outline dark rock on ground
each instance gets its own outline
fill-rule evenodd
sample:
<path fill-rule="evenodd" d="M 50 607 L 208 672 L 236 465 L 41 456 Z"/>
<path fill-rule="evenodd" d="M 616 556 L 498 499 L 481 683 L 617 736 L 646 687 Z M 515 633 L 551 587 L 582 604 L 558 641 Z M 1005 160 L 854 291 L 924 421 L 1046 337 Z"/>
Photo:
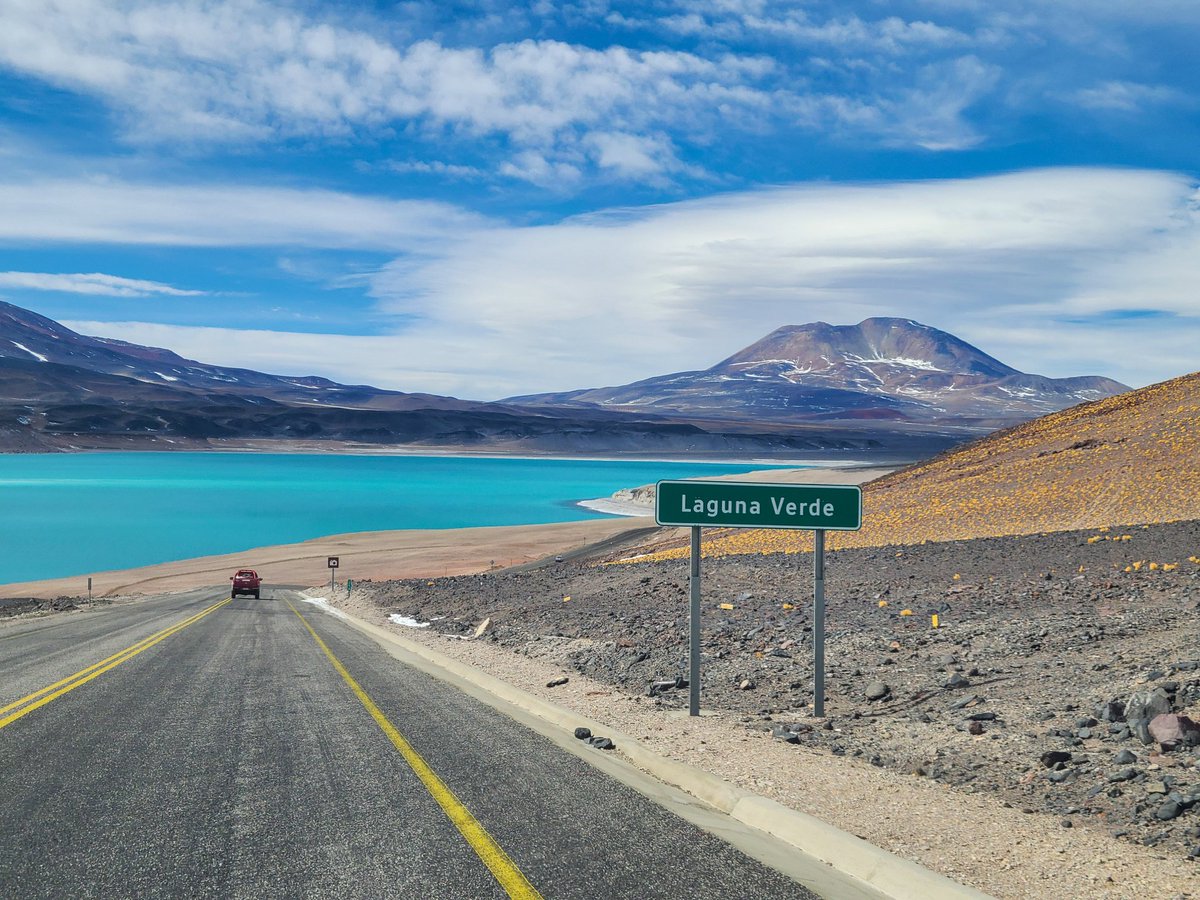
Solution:
<path fill-rule="evenodd" d="M 870 701 L 878 701 L 887 698 L 891 693 L 891 688 L 886 684 L 880 681 L 873 681 L 866 686 L 864 693 L 865 698 Z"/>

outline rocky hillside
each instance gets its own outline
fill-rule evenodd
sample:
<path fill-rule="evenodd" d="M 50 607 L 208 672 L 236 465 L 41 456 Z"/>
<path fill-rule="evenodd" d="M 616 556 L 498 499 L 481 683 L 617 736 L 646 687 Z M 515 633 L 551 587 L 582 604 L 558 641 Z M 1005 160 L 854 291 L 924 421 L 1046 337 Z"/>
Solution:
<path fill-rule="evenodd" d="M 829 534 L 830 547 L 875 546 L 1011 535 L 1200 519 L 1200 373 L 1193 374 L 1052 414 L 1003 431 L 871 483 L 864 488 L 862 531 Z M 716 555 L 751 552 L 794 552 L 812 545 L 808 532 L 748 531 L 714 534 L 705 551 Z M 1121 540 L 1122 533 L 1098 534 L 1097 541 Z"/>
<path fill-rule="evenodd" d="M 1056 379 L 1019 372 L 949 333 L 906 319 L 872 318 L 850 327 L 819 323 L 784 327 L 706 370 L 667 375 L 617 387 L 509 398 L 511 402 L 529 405 L 686 412 L 696 416 L 798 421 L 847 419 L 891 421 L 979 423 L 999 427 L 1128 390 L 1126 386 L 1098 375 Z"/>

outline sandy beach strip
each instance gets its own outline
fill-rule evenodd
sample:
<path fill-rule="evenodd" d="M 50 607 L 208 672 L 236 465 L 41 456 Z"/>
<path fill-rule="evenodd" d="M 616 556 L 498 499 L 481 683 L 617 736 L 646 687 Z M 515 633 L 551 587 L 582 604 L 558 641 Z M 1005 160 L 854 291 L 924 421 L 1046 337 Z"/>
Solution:
<path fill-rule="evenodd" d="M 653 519 L 607 518 L 553 524 L 434 530 L 397 530 L 334 535 L 293 544 L 279 545 L 124 570 L 95 573 L 92 577 L 94 596 L 159 593 L 208 586 L 227 587 L 229 577 L 239 568 L 255 568 L 267 584 L 312 586 L 329 583 L 328 557 L 339 557 L 337 580 L 356 579 L 429 578 L 478 573 L 490 568 L 523 564 L 595 544 L 640 527 L 654 527 Z M 38 597 L 79 596 L 87 594 L 87 574 L 65 578 L 0 585 L 0 597 Z"/>
<path fill-rule="evenodd" d="M 328 557 L 339 557 L 337 580 L 428 578 L 481 573 L 490 569 L 525 564 L 569 553 L 654 527 L 652 500 L 621 502 L 621 518 L 601 518 L 551 524 L 432 530 L 392 530 L 332 535 L 297 543 L 264 547 L 129 569 L 91 573 L 94 597 L 167 592 L 209 586 L 224 588 L 237 568 L 255 568 L 267 584 L 314 586 L 329 583 Z M 847 467 L 823 469 L 767 470 L 729 477 L 738 480 L 795 483 L 863 483 L 892 471 L 885 468 Z M 87 573 L 64 578 L 0 585 L 0 598 L 87 596 Z"/>

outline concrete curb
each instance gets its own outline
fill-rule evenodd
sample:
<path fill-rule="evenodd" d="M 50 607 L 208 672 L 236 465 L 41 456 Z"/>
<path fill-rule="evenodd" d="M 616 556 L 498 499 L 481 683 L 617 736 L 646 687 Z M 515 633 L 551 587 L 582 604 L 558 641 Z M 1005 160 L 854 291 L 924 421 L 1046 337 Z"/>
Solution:
<path fill-rule="evenodd" d="M 569 732 L 581 725 L 609 737 L 635 766 L 745 825 L 771 835 L 893 900 L 989 900 L 989 896 L 884 850 L 816 818 L 747 791 L 685 763 L 667 759 L 645 748 L 630 736 L 501 681 L 479 669 L 450 658 L 437 651 L 338 610 L 348 623 L 389 650 L 396 648 L 424 662 L 422 670 L 443 680 L 464 681 L 498 701 L 497 708 L 509 705 Z"/>

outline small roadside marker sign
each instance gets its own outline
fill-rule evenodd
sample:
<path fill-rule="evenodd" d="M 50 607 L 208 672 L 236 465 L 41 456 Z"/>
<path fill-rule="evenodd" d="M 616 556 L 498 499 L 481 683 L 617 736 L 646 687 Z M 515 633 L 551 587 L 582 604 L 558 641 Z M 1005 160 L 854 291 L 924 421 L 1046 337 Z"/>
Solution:
<path fill-rule="evenodd" d="M 327 565 L 329 569 L 334 569 L 339 567 L 339 557 L 333 556 L 327 558 Z"/>

